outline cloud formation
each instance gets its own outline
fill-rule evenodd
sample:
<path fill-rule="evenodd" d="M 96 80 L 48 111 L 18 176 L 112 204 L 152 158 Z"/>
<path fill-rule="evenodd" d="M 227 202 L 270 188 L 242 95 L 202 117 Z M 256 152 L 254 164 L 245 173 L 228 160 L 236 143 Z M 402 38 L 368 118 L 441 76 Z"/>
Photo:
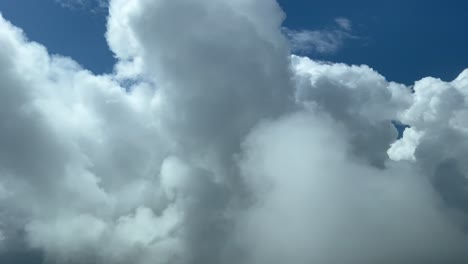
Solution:
<path fill-rule="evenodd" d="M 283 31 L 289 40 L 292 51 L 301 54 L 328 54 L 335 53 L 341 49 L 345 41 L 356 37 L 352 33 L 352 22 L 346 18 L 340 17 L 335 19 L 336 25 L 326 29 L 316 30 L 296 30 L 287 28 L 283 28 Z"/>
<path fill-rule="evenodd" d="M 69 58 L 48 54 L 46 48 L 28 40 L 20 29 L 0 17 L 0 252 L 0 260 L 15 263 L 137 263 L 185 264 L 284 263 L 464 263 L 468 261 L 466 153 L 468 149 L 465 98 L 468 85 L 468 69 L 451 83 L 428 77 L 418 81 L 413 88 L 389 81 L 369 67 L 326 63 L 290 54 L 288 41 L 280 29 L 285 15 L 274 0 L 198 1 L 112 0 L 109 7 L 107 40 L 118 61 L 112 74 L 94 75 Z M 410 125 L 399 141 L 392 120 Z M 351 22 L 341 19 L 336 21 L 340 30 L 350 30 Z"/>
<path fill-rule="evenodd" d="M 108 7 L 109 0 L 56 0 L 54 1 L 62 6 L 62 7 L 72 9 L 81 9 L 85 8 L 90 10 L 94 12 L 100 9 L 102 9 Z"/>

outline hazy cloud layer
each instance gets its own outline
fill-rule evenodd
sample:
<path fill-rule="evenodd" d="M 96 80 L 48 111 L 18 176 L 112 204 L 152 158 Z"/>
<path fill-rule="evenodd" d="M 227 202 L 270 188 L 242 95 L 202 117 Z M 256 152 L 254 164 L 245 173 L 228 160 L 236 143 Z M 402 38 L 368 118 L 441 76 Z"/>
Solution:
<path fill-rule="evenodd" d="M 0 17 L 0 220 L 0 260 L 9 263 L 103 263 L 219 264 L 388 263 L 468 263 L 468 183 L 466 179 L 468 143 L 467 107 L 468 69 L 451 83 L 428 77 L 419 81 L 412 88 L 389 81 L 369 67 L 319 62 L 290 54 L 289 44 L 281 29 L 284 14 L 274 0 L 179 0 L 165 1 L 143 0 L 112 0 L 109 6 L 107 40 L 118 61 L 112 74 L 95 76 L 69 58 L 51 55 L 39 44 L 28 41 L 21 31 Z M 410 125 L 399 141 L 392 120 Z M 340 30 L 351 30 L 351 22 L 343 18 L 335 20 Z"/>

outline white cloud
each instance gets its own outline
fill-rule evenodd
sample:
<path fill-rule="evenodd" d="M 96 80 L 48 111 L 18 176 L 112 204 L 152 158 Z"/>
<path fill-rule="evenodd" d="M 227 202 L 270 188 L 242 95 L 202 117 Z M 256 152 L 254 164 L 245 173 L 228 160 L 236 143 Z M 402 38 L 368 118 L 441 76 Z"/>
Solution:
<path fill-rule="evenodd" d="M 238 230 L 240 241 L 251 249 L 247 263 L 305 263 L 311 261 L 322 263 L 438 263 L 448 260 L 458 261 L 466 258 L 464 251 L 467 238 L 451 221 L 440 207 L 437 195 L 428 186 L 428 179 L 419 175 L 411 166 L 388 162 L 385 170 L 378 169 L 354 158 L 349 152 L 352 147 L 347 139 L 347 130 L 342 128 L 340 123 L 326 115 L 313 111 L 300 113 L 260 126 L 247 138 L 241 165 L 247 182 L 258 200 L 256 205 L 245 214 Z"/>
<path fill-rule="evenodd" d="M 342 123 L 348 131 L 347 135 L 352 143 L 352 150 L 357 157 L 365 159 L 373 165 L 383 167 L 388 157 L 386 153 L 388 146 L 397 138 L 397 132 L 393 127 L 390 121 L 398 119 L 399 111 L 409 106 L 411 99 L 410 89 L 403 85 L 385 81 L 385 78 L 367 66 L 350 66 L 343 64 L 331 64 L 320 62 L 316 62 L 307 58 L 293 56 L 291 65 L 295 74 L 296 90 L 295 97 L 297 102 L 307 107 L 311 107 L 329 114 L 334 118 Z"/>
<path fill-rule="evenodd" d="M 0 181 L 9 192 L 0 199 L 0 213 L 5 249 L 34 256 L 30 248 L 43 253 L 45 263 L 158 263 L 162 264 L 307 263 L 466 263 L 468 258 L 465 247 L 468 241 L 466 227 L 468 202 L 466 174 L 468 170 L 466 108 L 467 70 L 451 83 L 428 77 L 415 83 L 413 94 L 409 87 L 388 81 L 370 67 L 325 63 L 289 54 L 288 42 L 280 30 L 284 15 L 274 0 L 198 1 L 112 0 L 109 7 L 107 41 L 119 61 L 111 75 L 94 75 L 69 58 L 49 55 L 43 46 L 27 40 L 20 30 L 0 18 Z M 411 126 L 398 142 L 393 119 Z M 339 31 L 351 30 L 351 21 L 336 19 Z"/>
<path fill-rule="evenodd" d="M 409 160 L 414 161 L 415 159 L 414 153 L 423 135 L 424 134 L 412 128 L 406 128 L 403 133 L 403 137 L 391 145 L 388 151 L 388 154 L 391 159 L 396 161 L 405 160 Z"/>
<path fill-rule="evenodd" d="M 352 29 L 352 21 L 348 19 L 343 17 L 338 17 L 340 18 L 335 18 L 335 21 L 339 27 L 340 26 L 343 29 L 349 31 Z"/>
<path fill-rule="evenodd" d="M 327 54 L 334 53 L 340 50 L 344 44 L 345 41 L 349 39 L 355 38 L 352 34 L 352 23 L 349 19 L 343 18 L 336 18 L 334 22 L 338 25 L 328 29 L 316 30 L 297 30 L 286 28 L 282 28 L 289 40 L 291 48 L 294 52 L 301 53 L 308 53 Z"/>

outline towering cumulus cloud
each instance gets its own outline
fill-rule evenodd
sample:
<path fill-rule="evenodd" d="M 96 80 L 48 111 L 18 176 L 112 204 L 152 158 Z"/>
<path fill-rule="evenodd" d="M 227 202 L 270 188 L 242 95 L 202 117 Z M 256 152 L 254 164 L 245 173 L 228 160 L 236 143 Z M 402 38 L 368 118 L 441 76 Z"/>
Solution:
<path fill-rule="evenodd" d="M 111 264 L 129 263 L 142 264 L 281 264 L 464 263 L 468 263 L 468 140 L 467 106 L 468 70 L 451 83 L 428 77 L 419 81 L 412 88 L 389 81 L 367 66 L 323 63 L 290 54 L 288 42 L 280 30 L 284 15 L 275 0 L 111 0 L 106 38 L 118 61 L 112 74 L 94 75 L 69 58 L 49 54 L 44 46 L 27 40 L 23 32 L 0 16 L 0 263 L 84 264 L 88 263 Z M 392 122 L 400 122 L 410 126 L 399 140 Z"/>

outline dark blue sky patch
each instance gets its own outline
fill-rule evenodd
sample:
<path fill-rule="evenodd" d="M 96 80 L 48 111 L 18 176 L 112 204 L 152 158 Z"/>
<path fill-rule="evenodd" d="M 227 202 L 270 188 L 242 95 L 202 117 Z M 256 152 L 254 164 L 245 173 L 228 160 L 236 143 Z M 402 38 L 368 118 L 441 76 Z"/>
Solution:
<path fill-rule="evenodd" d="M 369 0 L 358 0 L 354 1 L 340 0 L 318 1 L 301 1 L 279 0 L 287 15 L 285 26 L 291 28 L 316 29 L 328 24 L 336 17 L 345 17 L 353 21 L 353 33 L 360 37 L 360 41 L 351 41 L 346 43 L 341 50 L 334 54 L 314 55 L 314 58 L 352 64 L 367 64 L 388 78 L 388 80 L 410 84 L 423 77 L 430 76 L 437 77 L 447 81 L 453 80 L 462 70 L 468 67 L 468 35 L 460 30 L 465 28 L 468 23 L 466 12 L 468 5 L 468 1 L 416 0 L 385 0 L 381 1 Z"/>
<path fill-rule="evenodd" d="M 398 139 L 402 138 L 403 137 L 403 133 L 405 129 L 410 127 L 411 126 L 402 123 L 398 121 L 392 121 L 392 123 L 397 130 L 398 132 Z"/>
<path fill-rule="evenodd" d="M 15 0 L 13 1 L 0 1 L 0 11 L 4 17 L 15 25 L 23 29 L 30 40 L 38 42 L 44 45 L 53 54 L 58 54 L 71 57 L 78 62 L 85 68 L 95 73 L 111 73 L 115 62 L 112 52 L 108 48 L 105 37 L 107 11 L 104 9 L 72 8 L 74 9 L 64 8 L 53 0 Z"/>

